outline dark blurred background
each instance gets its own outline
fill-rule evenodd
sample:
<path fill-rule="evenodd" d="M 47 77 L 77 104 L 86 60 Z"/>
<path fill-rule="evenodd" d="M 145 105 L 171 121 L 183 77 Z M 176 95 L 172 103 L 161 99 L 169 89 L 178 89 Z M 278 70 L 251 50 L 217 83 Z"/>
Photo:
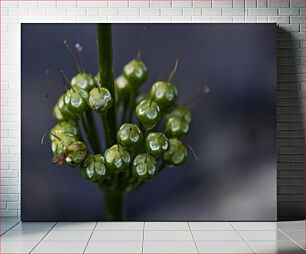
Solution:
<path fill-rule="evenodd" d="M 142 47 L 142 58 L 149 70 L 149 78 L 142 90 L 147 92 L 152 84 L 163 72 L 166 79 L 175 62 L 176 56 L 180 51 L 180 63 L 173 80 L 180 93 L 179 103 L 197 103 L 192 109 L 193 123 L 190 132 L 185 138 L 185 142 L 191 145 L 200 159 L 195 161 L 190 150 L 187 162 L 184 166 L 177 168 L 169 168 L 141 188 L 127 195 L 127 215 L 130 220 L 276 220 L 276 26 L 272 24 L 113 24 L 113 53 L 115 76 L 120 75 L 125 64 L 136 56 L 138 49 Z M 64 166 L 56 167 L 51 164 L 52 154 L 48 138 L 42 146 L 40 141 L 43 134 L 56 124 L 50 113 L 58 97 L 65 91 L 58 71 L 61 67 L 70 78 L 77 73 L 71 58 L 63 44 L 63 39 L 67 39 L 71 46 L 78 42 L 83 46 L 83 61 L 87 72 L 96 74 L 98 67 L 95 24 L 22 24 L 22 210 L 22 220 L 27 221 L 86 221 L 103 219 L 103 196 L 95 186 L 81 177 L 79 170 Z M 48 83 L 45 72 L 49 68 L 58 85 Z M 196 91 L 206 86 L 206 93 Z M 144 36 L 144 44 L 140 43 Z"/>

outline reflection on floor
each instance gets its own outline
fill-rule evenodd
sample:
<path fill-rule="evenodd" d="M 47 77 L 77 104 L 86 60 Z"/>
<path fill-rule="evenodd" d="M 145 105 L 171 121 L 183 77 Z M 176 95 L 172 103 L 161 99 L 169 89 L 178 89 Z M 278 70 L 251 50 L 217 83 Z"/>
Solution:
<path fill-rule="evenodd" d="M 271 222 L 84 222 L 62 223 L 21 223 L 17 219 L 1 218 L 1 253 L 266 253 L 305 253 L 305 221 Z"/>

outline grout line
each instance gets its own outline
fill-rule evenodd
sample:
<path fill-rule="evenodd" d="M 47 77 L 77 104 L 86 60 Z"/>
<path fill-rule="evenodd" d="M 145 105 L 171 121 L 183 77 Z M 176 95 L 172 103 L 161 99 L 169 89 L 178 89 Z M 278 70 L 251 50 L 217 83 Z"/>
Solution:
<path fill-rule="evenodd" d="M 189 239 L 191 240 L 171 239 L 167 239 L 163 240 L 158 239 L 154 240 L 146 240 L 143 242 L 193 242 L 193 240 Z M 96 240 L 91 242 L 95 242 L 130 242 L 141 242 L 141 240 L 137 239 L 127 240 L 121 239 L 123 240 L 114 239 L 112 240 Z M 244 242 L 241 240 L 199 240 L 196 242 Z M 73 242 L 78 242 L 76 241 L 70 241 Z M 51 241 L 49 242 L 53 242 L 55 241 Z M 268 241 L 266 242 L 270 242 L 272 241 Z"/>
<path fill-rule="evenodd" d="M 270 225 L 275 229 L 277 229 L 277 224 L 273 224 L 272 222 L 268 222 L 269 226 Z"/>
<path fill-rule="evenodd" d="M 252 253 L 256 253 L 254 249 L 252 247 L 248 242 L 248 241 L 244 239 L 242 235 L 240 234 L 239 230 L 236 230 L 236 229 L 232 223 L 230 222 L 229 221 L 230 224 L 241 238 L 242 238 L 243 242 L 245 242 L 248 247 L 254 252 Z"/>
<path fill-rule="evenodd" d="M 292 238 L 288 235 L 285 233 L 286 232 L 278 228 L 276 228 L 279 232 L 283 233 L 288 239 L 289 237 L 289 241 L 290 240 L 300 247 L 304 250 L 306 249 L 302 246 Z"/>
<path fill-rule="evenodd" d="M 233 222 L 229 222 L 229 223 L 234 230 L 235 231 L 237 231 L 233 224 L 231 223 Z"/>
<path fill-rule="evenodd" d="M 12 229 L 20 223 L 22 222 L 20 221 L 18 222 L 15 223 L 17 224 L 14 224 L 9 228 L 2 233 L 0 235 L 2 236 L 3 235 Z"/>
<path fill-rule="evenodd" d="M 102 232 L 100 231 L 106 232 L 104 231 L 113 232 L 119 231 L 122 232 L 137 231 L 142 231 L 142 229 L 118 229 L 108 230 L 102 229 L 104 230 L 94 230 L 97 231 Z M 163 230 L 146 230 L 149 231 L 165 231 Z M 76 230 L 79 231 L 89 231 L 87 230 Z M 68 231 L 66 230 L 60 230 L 63 231 Z M 176 230 L 172 230 L 173 231 L 178 231 Z M 167 231 L 171 231 L 171 230 L 167 230 Z M 187 231 L 186 229 L 185 231 Z"/>
<path fill-rule="evenodd" d="M 157 231 L 173 231 L 177 232 L 178 231 L 182 232 L 183 231 L 187 231 L 187 232 L 191 230 L 187 229 L 189 230 L 184 229 L 186 230 L 174 229 L 156 229 L 152 230 L 148 229 L 150 230 L 144 230 L 147 231 L 154 231 L 152 232 Z M 131 231 L 141 231 L 139 230 L 128 230 Z M 204 231 L 202 230 L 193 230 L 196 231 Z"/>
<path fill-rule="evenodd" d="M 119 239 L 115 239 L 111 240 L 96 240 L 91 242 L 115 242 L 113 243 L 118 242 L 138 242 L 138 243 L 142 241 L 138 239 L 126 240 L 122 239 L 118 240 Z M 191 240 L 162 240 L 159 239 L 155 240 L 147 240 L 144 242 L 194 242 Z M 217 241 L 215 242 L 219 242 L 221 241 Z"/>
<path fill-rule="evenodd" d="M 86 250 L 90 240 L 93 234 L 98 223 L 97 221 L 94 227 L 88 240 L 84 249 L 83 253 L 85 253 Z"/>
<path fill-rule="evenodd" d="M 200 253 L 198 248 L 197 243 L 194 238 L 193 233 L 190 226 L 189 222 L 187 221 L 188 226 L 191 234 L 192 236 L 193 241 L 195 244 L 197 251 L 197 253 Z"/>
<path fill-rule="evenodd" d="M 145 226 L 145 220 L 143 223 L 143 232 L 142 245 L 142 252 L 141 253 L 143 254 L 144 244 L 144 240 Z"/>
<path fill-rule="evenodd" d="M 33 253 L 31 252 L 34 251 L 34 250 L 39 244 L 50 232 L 55 226 L 57 223 L 57 221 L 50 229 L 38 242 L 29 252 L 29 253 Z"/>
<path fill-rule="evenodd" d="M 141 229 L 139 230 L 95 230 L 95 232 L 110 232 L 108 233 L 116 232 L 120 232 L 124 233 L 122 232 L 128 233 L 128 232 L 132 233 L 137 232 L 142 232 L 143 230 Z M 76 230 L 79 231 L 89 231 L 87 230 Z"/>

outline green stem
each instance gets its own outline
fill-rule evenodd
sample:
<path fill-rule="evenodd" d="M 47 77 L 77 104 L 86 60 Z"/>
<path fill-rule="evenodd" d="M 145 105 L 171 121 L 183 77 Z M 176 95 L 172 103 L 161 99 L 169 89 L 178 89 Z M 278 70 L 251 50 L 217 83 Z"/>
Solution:
<path fill-rule="evenodd" d="M 130 92 L 129 103 L 130 110 L 129 113 L 128 122 L 130 123 L 132 122 L 133 114 L 135 107 L 136 91 L 135 92 L 132 88 Z"/>
<path fill-rule="evenodd" d="M 126 120 L 127 111 L 128 107 L 128 102 L 126 101 L 124 101 L 123 108 L 122 116 L 121 123 L 122 124 L 124 124 Z"/>
<path fill-rule="evenodd" d="M 135 181 L 127 185 L 127 186 L 125 190 L 125 192 L 130 192 L 130 191 L 138 189 L 140 187 L 146 183 L 147 182 L 142 181 L 138 180 L 140 181 Z M 163 161 L 159 168 L 159 172 L 154 176 L 156 177 L 161 172 L 165 169 L 167 168 L 167 164 Z"/>
<path fill-rule="evenodd" d="M 108 110 L 106 114 L 101 115 L 102 120 L 104 128 L 104 132 L 106 144 L 107 147 L 109 147 L 116 143 L 116 132 L 117 128 L 116 109 L 116 102 L 114 90 L 114 77 L 113 73 L 112 52 L 112 43 L 111 24 L 97 24 L 98 43 L 99 65 L 100 82 L 103 86 L 109 90 L 113 99 L 113 106 Z M 106 213 L 106 219 L 110 221 L 118 221 L 123 220 L 124 208 L 124 192 L 117 186 L 109 190 L 104 190 L 105 209 Z"/>
<path fill-rule="evenodd" d="M 97 26 L 98 42 L 99 64 L 100 81 L 103 86 L 109 90 L 114 101 L 113 106 L 109 109 L 107 114 L 103 116 L 103 123 L 109 127 L 109 130 L 105 131 L 105 137 L 107 148 L 116 143 L 116 128 L 117 130 L 116 122 L 116 106 L 115 108 L 116 102 L 115 103 L 114 84 L 113 65 L 112 58 L 112 41 L 111 24 L 98 24 Z"/>
<path fill-rule="evenodd" d="M 111 190 L 109 191 L 104 191 L 105 212 L 106 220 L 111 221 L 119 221 L 124 220 L 125 216 L 124 215 L 124 193 L 121 191 L 115 190 Z"/>
<path fill-rule="evenodd" d="M 81 116 L 81 121 L 84 131 L 89 142 L 94 152 L 95 153 L 99 153 L 98 145 L 97 140 L 93 137 L 88 125 L 87 124 L 85 120 L 83 113 Z"/>
<path fill-rule="evenodd" d="M 106 147 L 110 147 L 113 143 L 112 144 L 111 133 L 111 129 L 109 125 L 109 122 L 107 117 L 107 113 L 103 113 L 101 114 L 100 114 L 104 130 L 105 139 L 106 145 Z"/>
<path fill-rule="evenodd" d="M 86 115 L 86 119 L 88 124 L 88 128 L 93 131 L 91 133 L 93 139 L 95 142 L 96 149 L 101 153 L 101 149 L 100 142 L 98 142 L 99 139 L 96 125 L 94 121 L 93 116 L 91 111 L 87 111 L 85 115 Z"/>

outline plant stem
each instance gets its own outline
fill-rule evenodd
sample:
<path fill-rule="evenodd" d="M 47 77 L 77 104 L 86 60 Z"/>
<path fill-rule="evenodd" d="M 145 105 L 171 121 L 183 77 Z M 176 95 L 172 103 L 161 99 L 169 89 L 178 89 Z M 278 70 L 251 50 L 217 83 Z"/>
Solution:
<path fill-rule="evenodd" d="M 97 130 L 96 125 L 94 121 L 93 116 L 91 111 L 86 111 L 86 113 L 85 114 L 88 125 L 88 128 L 93 131 L 91 133 L 93 139 L 95 142 L 96 149 L 101 153 L 101 149 L 100 142 L 98 142 L 99 139 Z"/>
<path fill-rule="evenodd" d="M 105 211 L 106 220 L 109 221 L 119 221 L 124 220 L 124 194 L 122 191 L 118 190 L 111 190 L 107 191 L 104 191 Z"/>
<path fill-rule="evenodd" d="M 83 129 L 90 144 L 94 152 L 95 153 L 99 153 L 98 143 L 97 140 L 93 137 L 88 125 L 87 124 L 85 120 L 83 113 L 81 116 L 81 121 L 83 128 Z"/>
<path fill-rule="evenodd" d="M 124 101 L 123 108 L 122 116 L 121 123 L 122 124 L 124 124 L 126 120 L 127 111 L 128 107 L 128 102 L 126 101 Z"/>
<path fill-rule="evenodd" d="M 112 143 L 111 136 L 111 128 L 110 128 L 107 116 L 107 113 L 102 113 L 100 114 L 102 122 L 104 128 L 104 132 L 106 145 L 108 147 L 110 147 Z"/>
<path fill-rule="evenodd" d="M 130 123 L 132 122 L 133 114 L 135 107 L 136 91 L 132 89 L 131 90 L 129 100 L 129 105 L 130 109 L 129 113 L 128 122 Z"/>
<path fill-rule="evenodd" d="M 100 81 L 102 85 L 109 90 L 114 101 L 113 106 L 108 110 L 107 114 L 103 116 L 103 123 L 105 130 L 105 138 L 107 147 L 109 147 L 114 144 L 115 144 L 116 140 L 116 128 L 117 130 L 116 121 L 116 111 L 115 107 L 116 103 L 115 101 L 114 86 L 113 68 L 112 57 L 112 41 L 111 24 L 97 24 L 98 43 L 99 65 Z M 109 135 L 109 137 L 106 136 Z"/>
<path fill-rule="evenodd" d="M 99 67 L 100 81 L 102 85 L 109 90 L 113 99 L 113 106 L 108 110 L 106 114 L 102 114 L 101 116 L 104 128 L 104 132 L 106 144 L 107 147 L 109 147 L 116 143 L 117 120 L 116 117 L 116 103 L 114 89 L 114 77 L 113 73 L 112 52 L 112 41 L 111 24 L 97 24 L 98 43 Z M 104 190 L 105 210 L 106 219 L 110 221 L 118 221 L 123 220 L 124 202 L 124 193 L 118 186 L 114 186 L 111 190 Z"/>

